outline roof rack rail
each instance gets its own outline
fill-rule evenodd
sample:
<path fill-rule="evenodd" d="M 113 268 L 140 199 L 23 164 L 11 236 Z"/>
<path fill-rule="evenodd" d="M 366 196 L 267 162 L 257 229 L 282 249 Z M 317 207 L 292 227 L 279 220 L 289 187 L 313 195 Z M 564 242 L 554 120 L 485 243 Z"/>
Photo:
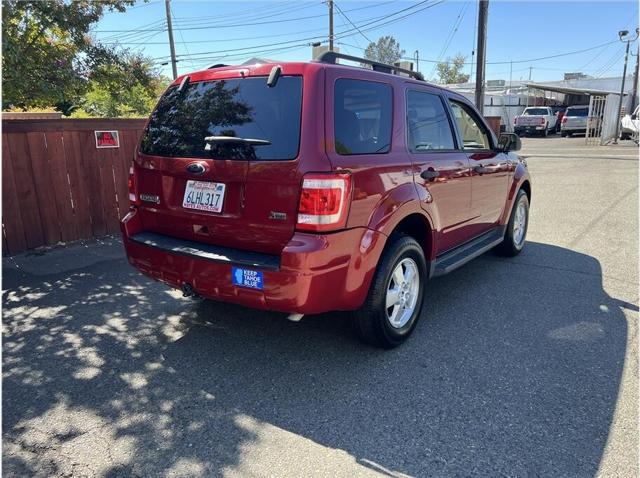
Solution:
<path fill-rule="evenodd" d="M 364 58 L 357 57 L 340 53 L 333 51 L 325 51 L 316 57 L 315 59 L 320 62 L 332 64 L 336 64 L 337 60 L 342 59 L 361 63 L 371 65 L 373 70 L 375 71 L 392 74 L 394 71 L 395 74 L 402 73 L 406 74 L 415 79 L 425 81 L 423 75 L 419 72 L 410 70 Z"/>
<path fill-rule="evenodd" d="M 223 64 L 219 63 L 221 64 L 215 64 L 211 66 L 210 66 L 206 69 L 213 69 L 217 68 L 226 67 L 230 65 Z"/>

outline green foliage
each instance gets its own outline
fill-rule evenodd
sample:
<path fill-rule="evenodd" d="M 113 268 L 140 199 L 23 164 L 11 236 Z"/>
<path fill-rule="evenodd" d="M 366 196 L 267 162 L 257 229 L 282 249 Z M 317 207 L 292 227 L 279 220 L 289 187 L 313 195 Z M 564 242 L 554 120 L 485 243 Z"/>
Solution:
<path fill-rule="evenodd" d="M 459 53 L 452 58 L 454 59 L 448 58 L 446 61 L 437 63 L 437 72 L 440 84 L 464 83 L 468 81 L 470 76 L 467 74 L 462 73 L 465 63 L 466 57 Z"/>
<path fill-rule="evenodd" d="M 388 64 L 392 64 L 398 61 L 404 54 L 405 50 L 400 49 L 400 46 L 393 36 L 383 36 L 378 39 L 377 42 L 371 42 L 364 51 L 365 58 L 376 61 Z"/>
<path fill-rule="evenodd" d="M 101 66 L 91 73 L 88 84 L 88 89 L 80 103 L 78 109 L 74 111 L 73 116 L 78 117 L 88 116 L 111 117 L 136 117 L 148 115 L 155 105 L 156 101 L 168 84 L 170 80 L 159 75 L 148 60 L 138 55 L 124 53 L 118 60 Z"/>
<path fill-rule="evenodd" d="M 23 109 L 54 106 L 66 114 L 101 116 L 140 115 L 148 114 L 160 93 L 164 82 L 149 60 L 125 51 L 118 51 L 95 42 L 89 34 L 91 26 L 109 11 L 123 11 L 136 0 L 56 0 L 38 1 L 4 0 L 2 13 L 3 45 L 2 67 L 3 71 L 3 90 L 2 107 Z"/>

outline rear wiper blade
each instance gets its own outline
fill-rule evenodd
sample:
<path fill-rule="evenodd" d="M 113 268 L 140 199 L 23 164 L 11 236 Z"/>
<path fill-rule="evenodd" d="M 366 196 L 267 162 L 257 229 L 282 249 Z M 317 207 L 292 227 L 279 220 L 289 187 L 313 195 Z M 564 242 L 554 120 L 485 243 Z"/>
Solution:
<path fill-rule="evenodd" d="M 271 145 L 271 141 L 262 139 L 243 138 L 239 137 L 223 136 L 208 136 L 203 139 L 207 143 L 218 143 L 225 144 L 236 143 L 240 143 L 247 144 L 255 146 L 267 145 Z"/>

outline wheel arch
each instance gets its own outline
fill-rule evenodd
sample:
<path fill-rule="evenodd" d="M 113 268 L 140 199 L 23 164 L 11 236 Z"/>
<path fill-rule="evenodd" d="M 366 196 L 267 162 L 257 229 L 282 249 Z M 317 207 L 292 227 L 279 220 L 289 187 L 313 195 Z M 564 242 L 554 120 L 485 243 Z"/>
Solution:
<path fill-rule="evenodd" d="M 525 179 L 521 184 L 519 188 L 519 189 L 523 189 L 527 195 L 529 203 L 531 203 L 531 185 L 529 180 Z"/>
<path fill-rule="evenodd" d="M 413 212 L 403 217 L 395 226 L 392 231 L 391 235 L 402 235 L 409 236 L 415 239 L 421 247 L 424 253 L 425 258 L 428 263 L 433 260 L 434 256 L 435 244 L 434 230 L 427 216 L 419 212 Z"/>

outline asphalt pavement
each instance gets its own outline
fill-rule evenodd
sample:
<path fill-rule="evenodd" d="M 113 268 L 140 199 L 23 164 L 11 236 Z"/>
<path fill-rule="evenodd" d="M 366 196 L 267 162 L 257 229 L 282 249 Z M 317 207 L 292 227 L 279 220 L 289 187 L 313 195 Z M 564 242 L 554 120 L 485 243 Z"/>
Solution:
<path fill-rule="evenodd" d="M 306 317 L 299 323 L 288 322 L 282 314 L 258 312 L 231 305 L 186 299 L 129 267 L 117 238 L 79 243 L 3 259 L 3 471 L 5 476 L 243 476 L 560 476 L 565 477 L 638 476 L 638 149 L 629 143 L 616 148 L 586 147 L 583 138 L 524 138 L 524 150 L 533 178 L 531 220 L 526 248 L 516 259 L 506 259 L 490 253 L 429 284 L 422 318 L 412 338 L 400 348 L 385 352 L 362 345 L 352 334 L 348 314 L 337 313 Z"/>

